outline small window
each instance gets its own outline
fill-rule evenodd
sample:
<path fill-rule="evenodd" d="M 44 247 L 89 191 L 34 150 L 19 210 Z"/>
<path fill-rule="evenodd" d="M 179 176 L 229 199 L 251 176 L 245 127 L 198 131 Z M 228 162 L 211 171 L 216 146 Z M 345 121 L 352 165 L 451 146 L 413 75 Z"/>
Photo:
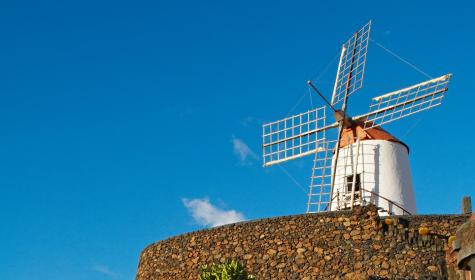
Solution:
<path fill-rule="evenodd" d="M 350 175 L 346 177 L 347 192 L 350 193 L 351 193 L 353 184 L 353 175 Z M 355 183 L 355 192 L 359 192 L 360 190 L 361 183 L 360 178 L 360 174 L 356 174 Z"/>

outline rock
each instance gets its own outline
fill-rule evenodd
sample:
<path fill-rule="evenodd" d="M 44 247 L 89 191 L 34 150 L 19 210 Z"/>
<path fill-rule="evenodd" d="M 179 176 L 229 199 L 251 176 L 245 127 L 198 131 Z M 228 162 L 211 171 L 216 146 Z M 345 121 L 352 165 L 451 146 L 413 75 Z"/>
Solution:
<path fill-rule="evenodd" d="M 307 261 L 306 260 L 303 256 L 301 257 L 299 257 L 295 259 L 295 262 L 298 264 L 303 264 Z"/>
<path fill-rule="evenodd" d="M 272 249 L 268 249 L 267 252 L 268 255 L 274 255 L 278 252 L 276 250 Z"/>
<path fill-rule="evenodd" d="M 322 255 L 324 251 L 323 248 L 315 247 L 314 249 L 314 253 L 315 252 L 320 255 Z"/>
<path fill-rule="evenodd" d="M 287 265 L 285 263 L 281 263 L 277 265 L 276 268 L 280 269 L 285 267 Z"/>
<path fill-rule="evenodd" d="M 300 254 L 306 251 L 306 249 L 304 248 L 299 248 L 296 250 L 298 254 Z"/>
<path fill-rule="evenodd" d="M 258 279 L 367 279 L 371 276 L 375 279 L 418 279 L 426 275 L 439 275 L 439 270 L 436 264 L 443 252 L 446 240 L 436 238 L 429 234 L 423 237 L 418 234 L 419 227 L 424 226 L 430 228 L 432 232 L 449 237 L 454 234 L 457 227 L 465 221 L 466 216 L 412 216 L 410 220 L 401 222 L 401 218 L 395 218 L 395 223 L 390 227 L 384 223 L 384 218 L 379 218 L 376 212 L 366 207 L 360 207 L 359 213 L 347 211 L 280 217 L 253 221 L 201 230 L 163 240 L 147 247 L 141 254 L 136 280 L 156 280 L 197 279 L 199 270 L 202 265 L 237 260 L 252 274 Z"/>
<path fill-rule="evenodd" d="M 382 246 L 378 244 L 373 244 L 372 247 L 374 250 L 378 250 L 382 248 Z"/>

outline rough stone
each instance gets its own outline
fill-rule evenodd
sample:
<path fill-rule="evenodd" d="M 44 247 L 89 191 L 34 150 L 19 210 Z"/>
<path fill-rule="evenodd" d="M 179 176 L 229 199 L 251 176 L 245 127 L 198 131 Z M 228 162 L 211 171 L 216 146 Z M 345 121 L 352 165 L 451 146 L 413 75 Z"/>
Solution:
<path fill-rule="evenodd" d="M 395 223 L 387 226 L 383 218 L 379 218 L 373 205 L 364 208 L 358 207 L 353 212 L 345 211 L 289 216 L 258 220 L 222 226 L 189 233 L 158 242 L 149 246 L 141 253 L 136 280 L 156 280 L 197 279 L 200 266 L 207 264 L 234 259 L 244 265 L 248 271 L 259 279 L 419 279 L 428 275 L 432 277 L 441 277 L 440 260 L 444 258 L 448 237 L 454 234 L 457 228 L 468 219 L 468 215 L 452 215 L 392 217 Z M 419 236 L 418 229 L 422 226 L 429 228 L 431 232 L 425 236 Z"/>

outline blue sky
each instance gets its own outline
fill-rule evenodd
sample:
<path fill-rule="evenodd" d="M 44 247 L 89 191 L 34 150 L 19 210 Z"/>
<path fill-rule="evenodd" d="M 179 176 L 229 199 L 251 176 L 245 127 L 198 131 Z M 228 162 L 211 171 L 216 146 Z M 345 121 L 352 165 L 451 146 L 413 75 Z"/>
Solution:
<path fill-rule="evenodd" d="M 474 163 L 475 145 L 470 144 L 475 135 L 471 127 L 474 87 L 475 5 L 473 1 L 376 1 L 372 3 L 349 1 L 133 1 L 2 1 L 0 5 L 0 116 L 1 120 L 0 155 L 0 279 L 133 279 L 140 251 L 150 243 L 178 234 L 228 221 L 301 213 L 305 210 L 306 192 L 311 170 L 311 157 L 264 169 L 260 163 L 261 123 L 310 109 L 310 99 L 305 80 L 312 79 L 328 97 L 336 71 L 339 48 L 352 32 L 373 18 L 373 39 L 435 77 L 451 71 L 454 75 L 443 106 L 385 127 L 411 147 L 410 158 L 419 213 L 459 213 L 461 196 L 475 194 Z M 425 80 L 424 76 L 371 43 L 369 47 L 365 87 L 352 98 L 349 111 L 353 114 L 366 112 L 371 97 Z M 321 102 L 313 95 L 314 104 Z"/>

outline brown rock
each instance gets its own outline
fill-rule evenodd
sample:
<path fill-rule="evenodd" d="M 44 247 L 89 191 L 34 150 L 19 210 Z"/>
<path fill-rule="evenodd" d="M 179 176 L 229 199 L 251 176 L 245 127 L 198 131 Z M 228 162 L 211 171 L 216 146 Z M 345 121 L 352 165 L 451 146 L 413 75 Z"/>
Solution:
<path fill-rule="evenodd" d="M 373 244 L 372 246 L 374 250 L 378 250 L 381 249 L 382 246 L 378 244 Z"/>
<path fill-rule="evenodd" d="M 300 254 L 306 251 L 306 249 L 304 248 L 299 248 L 296 250 L 298 254 Z"/>
<path fill-rule="evenodd" d="M 284 263 L 280 263 L 275 267 L 279 269 L 286 267 L 285 266 L 287 265 Z"/>
<path fill-rule="evenodd" d="M 278 252 L 274 249 L 268 249 L 267 252 L 268 255 L 274 255 Z"/>
<path fill-rule="evenodd" d="M 324 251 L 323 248 L 315 247 L 314 249 L 314 253 L 315 252 L 320 255 L 323 254 Z"/>

